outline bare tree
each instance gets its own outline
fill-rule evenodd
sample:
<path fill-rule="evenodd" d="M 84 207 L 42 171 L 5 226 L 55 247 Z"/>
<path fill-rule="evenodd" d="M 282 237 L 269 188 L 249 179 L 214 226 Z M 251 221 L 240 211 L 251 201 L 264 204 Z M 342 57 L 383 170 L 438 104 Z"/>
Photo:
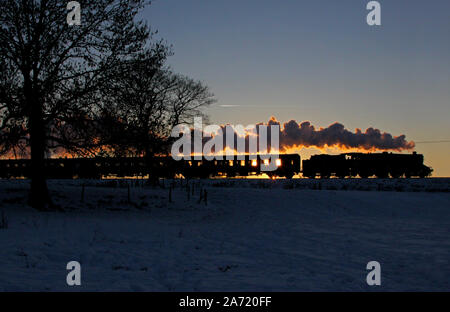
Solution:
<path fill-rule="evenodd" d="M 94 105 L 99 99 L 99 92 L 109 81 L 115 75 L 127 73 L 135 62 L 147 61 L 157 68 L 165 59 L 168 49 L 161 43 L 150 44 L 152 32 L 144 22 L 136 20 L 136 16 L 144 6 L 148 4 L 148 0 L 79 0 L 81 7 L 81 25 L 69 26 L 67 22 L 67 2 L 58 0 L 2 0 L 0 14 L 0 57 L 1 61 L 0 86 L 0 136 L 2 149 L 7 150 L 25 141 L 29 148 L 31 159 L 31 178 L 30 205 L 39 210 L 44 210 L 52 207 L 45 177 L 44 159 L 49 147 L 68 146 L 82 147 L 86 142 L 86 138 L 93 139 L 80 132 L 84 124 L 92 119 Z"/>
<path fill-rule="evenodd" d="M 9 157 L 13 156 L 17 158 L 26 154 L 27 152 L 26 140 L 25 121 L 23 108 L 14 105 L 10 105 L 10 102 L 0 102 L 0 156 L 7 154 Z M 21 95 L 16 87 L 16 75 L 14 74 L 14 70 L 5 59 L 0 58 L 0 99 L 6 99 L 9 97 L 15 99 L 20 99 Z"/>
<path fill-rule="evenodd" d="M 138 64 L 126 75 L 110 81 L 108 88 L 104 89 L 105 93 L 99 109 L 106 116 L 107 124 L 102 128 L 105 130 L 102 144 L 122 153 L 125 146 L 128 153 L 146 157 L 149 170 L 155 162 L 151 161 L 155 155 L 167 154 L 172 140 L 170 134 L 173 128 L 182 123 L 192 124 L 194 116 L 204 116 L 203 109 L 215 101 L 214 97 L 207 86 L 201 82 L 175 73 L 168 69 L 150 67 L 145 64 Z"/>

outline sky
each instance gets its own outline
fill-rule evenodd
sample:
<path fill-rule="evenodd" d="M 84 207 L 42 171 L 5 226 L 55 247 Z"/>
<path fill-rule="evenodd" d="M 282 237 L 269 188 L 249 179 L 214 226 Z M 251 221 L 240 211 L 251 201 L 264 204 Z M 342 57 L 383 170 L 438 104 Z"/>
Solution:
<path fill-rule="evenodd" d="M 309 121 L 317 128 L 326 127 L 335 122 L 342 123 L 349 130 L 375 128 L 397 135 L 406 134 L 406 139 L 417 142 L 415 150 L 425 155 L 425 163 L 434 168 L 434 176 L 450 176 L 450 143 L 418 143 L 425 141 L 450 140 L 450 0 L 381 0 L 381 26 L 369 26 L 366 22 L 368 0 L 283 0 L 277 1 L 253 0 L 154 0 L 151 6 L 145 9 L 142 16 L 158 33 L 157 37 L 164 39 L 173 46 L 174 55 L 167 60 L 173 70 L 204 82 L 216 96 L 218 102 L 207 110 L 212 124 L 240 124 L 245 125 L 268 121 L 272 115 L 282 123 L 293 119 L 299 122 Z M 297 151 L 304 157 L 321 152 L 314 149 L 304 149 Z M 340 152 L 331 148 L 328 152 Z"/>

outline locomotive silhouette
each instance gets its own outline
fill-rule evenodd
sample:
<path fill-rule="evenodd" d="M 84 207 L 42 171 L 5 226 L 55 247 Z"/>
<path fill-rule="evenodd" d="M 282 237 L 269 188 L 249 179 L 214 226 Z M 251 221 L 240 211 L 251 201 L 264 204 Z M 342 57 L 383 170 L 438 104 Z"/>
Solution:
<path fill-rule="evenodd" d="M 258 175 L 264 173 L 272 177 L 284 177 L 289 179 L 302 173 L 303 177 L 314 178 L 329 178 L 333 176 L 340 178 L 354 177 L 367 178 L 373 176 L 380 178 L 418 177 L 423 178 L 431 175 L 432 169 L 423 164 L 424 158 L 422 154 L 396 154 L 383 152 L 385 153 L 348 153 L 337 155 L 324 154 L 311 156 L 310 160 L 305 160 L 301 163 L 300 154 L 281 154 L 275 159 L 277 170 L 266 172 L 261 171 L 261 163 L 267 164 L 272 158 L 257 156 L 253 159 L 247 155 L 242 159 L 235 156 L 231 159 L 217 160 L 186 160 L 176 161 L 169 156 L 154 157 L 150 159 L 140 157 L 55 158 L 46 160 L 45 165 L 47 178 L 60 179 L 71 179 L 75 178 L 90 179 L 100 179 L 105 176 L 116 177 L 135 177 L 148 175 L 159 178 L 173 178 L 179 176 L 187 178 L 229 177 Z M 30 174 L 30 159 L 8 159 L 0 161 L 0 178 L 28 178 Z"/>
<path fill-rule="evenodd" d="M 433 170 L 423 164 L 424 160 L 424 156 L 415 152 L 411 154 L 396 154 L 384 152 L 382 153 L 346 153 L 338 155 L 329 155 L 325 154 L 312 156 L 309 160 L 303 160 L 302 168 L 303 177 L 314 178 L 318 176 L 321 178 L 329 178 L 333 176 L 340 178 L 353 177 L 367 178 L 373 176 L 380 178 L 395 178 L 406 177 L 404 178 L 418 177 L 422 178 L 430 176 Z"/>

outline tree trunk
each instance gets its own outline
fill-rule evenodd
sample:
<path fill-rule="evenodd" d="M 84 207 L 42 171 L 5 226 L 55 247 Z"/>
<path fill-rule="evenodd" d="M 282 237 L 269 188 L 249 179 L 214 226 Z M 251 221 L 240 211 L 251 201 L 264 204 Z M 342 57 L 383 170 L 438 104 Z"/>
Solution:
<path fill-rule="evenodd" d="M 31 160 L 31 172 L 30 170 L 31 186 L 29 200 L 29 205 L 34 208 L 41 211 L 53 209 L 53 205 L 49 193 L 46 180 L 44 164 L 45 150 L 45 129 L 43 117 L 43 108 L 37 97 L 36 98 L 29 88 L 26 93 L 26 97 L 30 106 L 30 116 L 29 120 L 30 124 L 30 138 Z"/>

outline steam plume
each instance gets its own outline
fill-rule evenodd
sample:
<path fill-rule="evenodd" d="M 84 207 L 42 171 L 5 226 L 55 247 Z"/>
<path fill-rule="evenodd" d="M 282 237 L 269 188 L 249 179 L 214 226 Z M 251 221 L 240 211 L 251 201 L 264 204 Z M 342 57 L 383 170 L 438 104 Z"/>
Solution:
<path fill-rule="evenodd" d="M 343 124 L 336 122 L 325 128 L 316 129 L 309 121 L 298 122 L 294 120 L 284 123 L 283 125 L 272 116 L 268 123 L 270 125 L 280 125 L 280 149 L 284 150 L 295 147 L 337 147 L 345 149 L 356 148 L 366 150 L 391 150 L 400 151 L 413 149 L 416 144 L 412 141 L 407 141 L 405 135 L 393 136 L 392 134 L 384 132 L 378 129 L 370 127 L 363 132 L 361 129 L 357 129 L 353 132 L 345 128 Z"/>
<path fill-rule="evenodd" d="M 319 148 L 336 147 L 343 150 L 352 149 L 357 149 L 367 151 L 402 151 L 414 149 L 415 145 L 414 141 L 407 141 L 405 135 L 394 136 L 391 134 L 372 127 L 367 128 L 364 132 L 360 129 L 357 129 L 353 132 L 345 128 L 343 124 L 336 122 L 325 128 L 316 129 L 309 121 L 297 122 L 294 119 L 282 124 L 273 117 L 267 123 L 260 123 L 256 125 L 278 125 L 280 130 L 279 136 L 280 142 L 280 152 L 285 152 L 292 148 L 311 147 Z M 221 126 L 224 139 L 223 144 L 224 148 L 235 149 L 235 146 L 226 146 L 225 124 Z M 245 134 L 245 140 L 246 152 L 248 149 L 249 135 Z M 234 132 L 235 142 L 238 138 L 243 136 Z M 270 142 L 270 126 L 268 132 L 269 137 L 268 141 Z M 209 140 L 209 138 L 204 138 L 203 143 Z"/>

